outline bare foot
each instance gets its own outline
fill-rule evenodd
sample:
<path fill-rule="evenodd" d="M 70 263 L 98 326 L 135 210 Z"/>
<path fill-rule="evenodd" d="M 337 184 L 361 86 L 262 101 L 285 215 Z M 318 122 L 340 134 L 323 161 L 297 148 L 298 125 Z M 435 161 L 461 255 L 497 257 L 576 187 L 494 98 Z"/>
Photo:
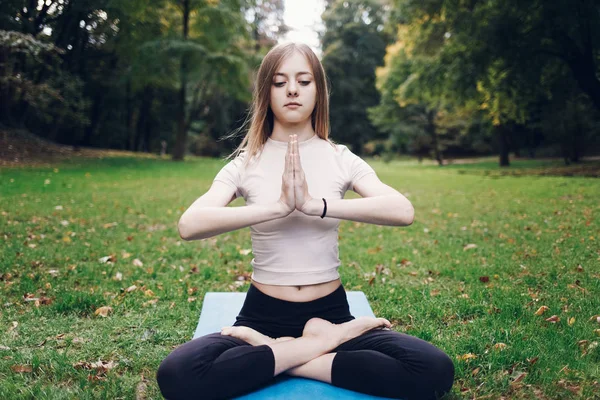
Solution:
<path fill-rule="evenodd" d="M 221 335 L 225 335 L 235 337 L 245 341 L 253 346 L 276 343 L 294 339 L 293 337 L 288 337 L 272 338 L 265 335 L 251 328 L 243 326 L 233 327 L 229 326 L 227 327 L 223 327 L 221 331 Z"/>
<path fill-rule="evenodd" d="M 338 326 L 324 319 L 315 317 L 307 321 L 304 327 L 302 337 L 314 339 L 325 345 L 329 349 L 333 349 L 343 342 L 340 342 L 343 332 Z"/>
<path fill-rule="evenodd" d="M 359 336 L 368 331 L 378 329 L 384 329 L 389 330 L 391 324 L 386 318 L 378 318 L 366 316 L 362 316 L 352 320 L 335 326 L 339 329 L 339 336 L 341 340 L 340 344 Z"/>

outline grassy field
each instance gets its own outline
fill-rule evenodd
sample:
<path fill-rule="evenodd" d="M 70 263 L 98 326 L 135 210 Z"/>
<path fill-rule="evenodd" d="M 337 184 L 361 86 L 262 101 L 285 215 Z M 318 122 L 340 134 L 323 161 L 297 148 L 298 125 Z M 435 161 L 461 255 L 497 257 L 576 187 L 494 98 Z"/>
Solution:
<path fill-rule="evenodd" d="M 0 261 L 0 399 L 108 399 L 161 398 L 154 376 L 159 363 L 174 348 L 191 339 L 206 291 L 247 291 L 252 254 L 249 228 L 194 242 L 183 242 L 175 229 L 180 214 L 205 191 L 224 162 L 214 159 L 195 159 L 179 164 L 159 159 L 109 158 L 65 163 L 49 168 L 0 169 L 0 231 L 2 239 Z M 385 227 L 342 220 L 340 227 L 340 271 L 346 290 L 364 290 L 376 315 L 393 321 L 395 330 L 428 340 L 448 353 L 456 363 L 456 379 L 451 399 L 600 399 L 600 182 L 594 177 L 501 176 L 494 164 L 453 165 L 441 168 L 409 162 L 371 161 L 381 180 L 408 196 L 416 210 L 415 223 L 408 227 Z M 515 169 L 528 169 L 526 161 Z M 242 198 L 231 206 L 244 206 Z"/>

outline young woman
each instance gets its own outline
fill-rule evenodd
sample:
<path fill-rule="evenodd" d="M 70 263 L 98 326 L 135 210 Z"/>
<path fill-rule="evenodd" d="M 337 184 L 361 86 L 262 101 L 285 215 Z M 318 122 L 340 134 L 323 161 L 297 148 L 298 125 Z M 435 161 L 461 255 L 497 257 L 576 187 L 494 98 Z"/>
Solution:
<path fill-rule="evenodd" d="M 304 44 L 291 43 L 276 46 L 266 55 L 259 68 L 251 112 L 251 125 L 233 160 L 221 169 L 208 192 L 195 201 L 181 217 L 178 227 L 182 239 L 195 240 L 250 226 L 254 259 L 251 286 L 234 325 L 180 345 L 162 362 L 156 375 L 160 389 L 166 399 L 228 399 L 259 389 L 281 373 L 318 380 L 340 387 L 377 396 L 404 399 L 432 400 L 450 390 L 454 380 L 454 367 L 451 358 L 428 342 L 390 329 L 391 323 L 384 318 L 352 317 L 338 270 L 338 228 L 340 219 L 404 227 L 413 223 L 414 211 L 410 202 L 396 190 L 381 182 L 372 168 L 347 148 L 328 139 L 328 92 L 324 70 L 316 55 Z M 225 207 L 237 197 L 245 197 L 246 207 Z M 362 196 L 358 199 L 342 199 L 348 189 Z"/>

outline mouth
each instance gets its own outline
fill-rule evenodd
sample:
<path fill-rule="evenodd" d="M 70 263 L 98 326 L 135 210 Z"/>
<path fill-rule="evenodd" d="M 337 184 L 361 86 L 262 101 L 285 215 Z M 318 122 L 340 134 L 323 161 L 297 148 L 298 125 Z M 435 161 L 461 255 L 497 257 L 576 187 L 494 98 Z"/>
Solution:
<path fill-rule="evenodd" d="M 295 102 L 291 102 L 291 103 L 284 104 L 286 105 L 283 107 L 294 106 L 301 106 L 301 104 Z"/>

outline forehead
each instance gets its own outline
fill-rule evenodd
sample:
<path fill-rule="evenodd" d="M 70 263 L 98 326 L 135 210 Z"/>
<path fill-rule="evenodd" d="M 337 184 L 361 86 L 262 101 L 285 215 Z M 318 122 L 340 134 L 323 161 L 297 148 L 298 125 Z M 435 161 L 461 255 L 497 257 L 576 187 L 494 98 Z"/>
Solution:
<path fill-rule="evenodd" d="M 275 73 L 275 77 L 280 76 L 295 76 L 303 74 L 308 74 L 312 75 L 312 69 L 309 62 L 304 55 L 296 51 L 287 57 L 283 59 L 281 63 Z"/>

